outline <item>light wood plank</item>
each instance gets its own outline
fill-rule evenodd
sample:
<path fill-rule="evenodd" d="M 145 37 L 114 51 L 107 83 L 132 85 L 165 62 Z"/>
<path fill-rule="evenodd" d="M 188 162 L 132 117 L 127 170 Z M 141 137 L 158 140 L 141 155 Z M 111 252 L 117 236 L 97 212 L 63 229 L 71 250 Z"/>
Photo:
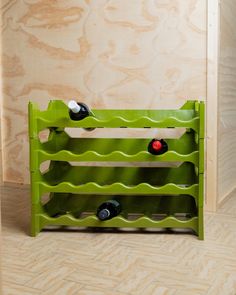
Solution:
<path fill-rule="evenodd" d="M 207 213 L 205 220 L 205 241 L 199 241 L 195 236 L 185 233 L 168 234 L 151 232 L 105 232 L 76 230 L 66 231 L 44 231 L 36 238 L 28 237 L 29 217 L 29 189 L 15 186 L 3 187 L 3 256 L 4 295 L 39 294 L 49 295 L 53 294 L 84 295 L 167 295 L 216 295 L 235 295 L 236 289 L 236 278 L 235 274 L 236 264 L 236 236 L 235 232 L 236 224 L 236 217 L 235 213 L 236 203 L 235 194 L 223 205 L 218 213 Z M 12 214 L 13 203 L 18 205 L 14 207 L 14 214 Z"/>
<path fill-rule="evenodd" d="M 218 193 L 219 191 L 217 202 L 219 205 L 236 187 L 236 82 L 236 34 L 235 30 L 236 22 L 235 18 L 236 14 L 236 2 L 233 0 L 226 0 L 221 1 L 220 10 L 220 46 L 219 69 L 219 120 L 218 124 L 219 128 L 218 133 L 219 140 L 218 157 L 219 164 L 218 165 Z"/>
<path fill-rule="evenodd" d="M 218 54 L 219 31 L 219 10 L 218 1 L 214 0 L 208 0 L 208 11 L 207 16 L 208 20 L 207 29 L 207 87 L 206 114 L 207 121 L 206 124 L 207 133 L 206 144 L 207 148 L 206 155 L 206 209 L 214 212 L 216 211 L 217 189 L 217 146 L 218 142 L 217 138 L 218 132 L 217 126 L 218 102 L 218 60 L 219 52 Z"/>

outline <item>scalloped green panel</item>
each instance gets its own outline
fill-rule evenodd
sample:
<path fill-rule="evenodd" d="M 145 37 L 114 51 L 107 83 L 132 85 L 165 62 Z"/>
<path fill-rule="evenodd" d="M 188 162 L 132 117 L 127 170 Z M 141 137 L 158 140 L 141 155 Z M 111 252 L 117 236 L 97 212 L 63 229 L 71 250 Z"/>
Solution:
<path fill-rule="evenodd" d="M 47 225 L 64 225 L 93 227 L 123 227 L 190 228 L 198 235 L 199 239 L 203 239 L 204 168 L 204 102 L 188 101 L 179 109 L 171 110 L 91 110 L 92 115 L 80 121 L 74 121 L 70 119 L 67 106 L 63 101 L 51 100 L 47 109 L 41 111 L 35 103 L 29 102 L 30 170 L 31 174 L 32 230 L 32 236 L 36 235 Z M 186 128 L 186 132 L 179 138 L 166 139 L 169 148 L 166 153 L 158 156 L 152 155 L 146 150 L 151 138 L 142 139 L 138 138 L 71 138 L 64 129 L 69 127 L 81 128 Z M 97 219 L 95 212 L 100 203 L 111 198 L 120 199 L 123 209 L 120 215 L 110 220 L 101 222 Z M 42 144 L 39 139 L 39 132 L 45 129 L 50 129 L 50 134 L 48 140 Z M 50 161 L 49 168 L 45 171 L 40 171 L 41 164 L 46 161 Z M 44 194 L 50 194 L 50 198 L 47 203 L 43 205 L 41 199 Z M 130 214 L 139 214 L 136 219 L 130 219 Z M 94 162 L 99 163 L 94 168 Z"/>

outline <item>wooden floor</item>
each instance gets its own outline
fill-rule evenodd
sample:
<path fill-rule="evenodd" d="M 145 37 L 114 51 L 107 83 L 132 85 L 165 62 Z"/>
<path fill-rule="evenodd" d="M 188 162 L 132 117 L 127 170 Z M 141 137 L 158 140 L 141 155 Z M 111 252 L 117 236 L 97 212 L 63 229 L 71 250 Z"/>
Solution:
<path fill-rule="evenodd" d="M 4 287 L 3 295 L 31 295 L 35 294 L 54 295 L 129 295 L 236 295 L 236 193 L 232 196 L 216 214 L 206 214 L 205 223 L 205 241 L 199 241 L 193 234 L 167 233 L 121 233 L 117 232 L 103 233 L 96 231 L 44 231 L 35 238 L 29 237 L 29 188 L 6 186 L 2 189 L 2 208 L 3 252 L 2 263 Z"/>

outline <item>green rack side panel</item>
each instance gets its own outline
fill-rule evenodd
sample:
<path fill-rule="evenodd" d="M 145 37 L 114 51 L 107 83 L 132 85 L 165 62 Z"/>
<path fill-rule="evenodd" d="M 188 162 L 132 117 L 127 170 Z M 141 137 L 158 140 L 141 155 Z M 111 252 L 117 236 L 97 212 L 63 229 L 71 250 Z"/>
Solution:
<path fill-rule="evenodd" d="M 175 228 L 188 228 L 193 230 L 200 239 L 204 239 L 203 222 L 204 184 L 204 121 L 205 111 L 203 102 L 193 101 L 188 101 L 178 110 L 91 110 L 92 115 L 79 121 L 74 121 L 70 119 L 67 106 L 63 101 L 51 100 L 47 110 L 41 111 L 35 103 L 29 102 L 29 127 L 32 217 L 31 230 L 32 236 L 36 236 L 45 226 L 51 225 L 91 227 Z M 65 128 L 186 128 L 185 133 L 179 138 L 166 139 L 168 146 L 168 151 L 164 154 L 158 156 L 150 154 L 146 149 L 151 139 L 131 138 L 88 138 L 84 137 L 72 138 L 66 133 Z M 109 199 L 118 199 L 122 205 L 122 211 L 120 215 L 110 220 L 100 221 L 96 216 L 96 209 L 100 204 Z M 39 133 L 45 129 L 49 129 L 50 133 L 46 142 L 40 142 Z M 51 162 L 47 170 L 41 172 L 40 167 L 45 160 Z M 48 194 L 48 199 L 45 204 L 42 198 Z M 73 164 L 86 161 L 86 167 L 82 163 L 78 166 Z M 99 166 L 94 167 L 93 162 L 99 163 Z M 112 166 L 105 166 L 109 161 Z M 125 161 L 126 165 L 119 165 Z"/>

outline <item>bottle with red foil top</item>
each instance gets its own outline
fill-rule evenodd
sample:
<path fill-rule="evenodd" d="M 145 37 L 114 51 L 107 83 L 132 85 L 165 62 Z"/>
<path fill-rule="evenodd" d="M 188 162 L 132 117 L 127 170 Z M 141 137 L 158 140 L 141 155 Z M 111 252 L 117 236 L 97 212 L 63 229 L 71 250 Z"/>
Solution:
<path fill-rule="evenodd" d="M 158 140 L 160 139 L 152 139 L 149 144 L 148 147 L 148 152 L 154 155 L 159 155 L 163 154 L 168 151 L 168 144 L 162 139 Z"/>

